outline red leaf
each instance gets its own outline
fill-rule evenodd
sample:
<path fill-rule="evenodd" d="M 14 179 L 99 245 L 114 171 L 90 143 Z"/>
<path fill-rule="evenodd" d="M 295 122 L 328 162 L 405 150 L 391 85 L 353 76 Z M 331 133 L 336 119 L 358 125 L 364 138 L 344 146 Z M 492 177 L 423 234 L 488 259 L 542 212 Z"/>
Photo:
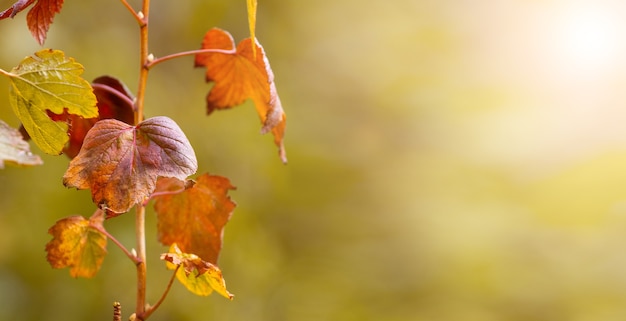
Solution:
<path fill-rule="evenodd" d="M 99 207 L 117 213 L 124 213 L 137 203 L 141 202 L 153 192 L 158 176 L 173 177 L 183 180 L 197 170 L 197 162 L 194 151 L 183 132 L 174 121 L 166 117 L 153 117 L 134 126 L 112 119 L 102 120 L 96 123 L 86 136 L 79 154 L 71 162 L 63 178 L 64 186 L 91 190 L 93 200 Z"/>
<path fill-rule="evenodd" d="M 1 12 L 0 13 L 0 20 L 2 19 L 9 18 L 7 17 L 13 18 L 16 14 L 20 12 L 32 4 L 35 0 L 21 0 L 17 1 L 10 7 Z"/>
<path fill-rule="evenodd" d="M 132 125 L 134 121 L 133 104 L 134 97 L 128 88 L 119 80 L 110 76 L 102 76 L 94 79 L 92 86 L 98 102 L 99 115 L 100 119 L 116 119 Z"/>
<path fill-rule="evenodd" d="M 202 44 L 202 49 L 217 49 L 216 52 L 204 53 L 196 55 L 195 62 L 195 67 L 206 67 L 206 82 L 216 82 L 206 98 L 208 115 L 216 109 L 226 109 L 241 104 L 247 99 L 252 99 L 263 124 L 261 133 L 273 132 L 274 140 L 279 149 L 279 154 L 282 161 L 287 162 L 283 140 L 286 123 L 286 117 L 279 99 L 274 81 L 274 76 L 262 46 L 255 40 L 248 38 L 241 41 L 235 50 L 234 40 L 229 33 L 221 29 L 213 28 L 206 33 Z"/>
<path fill-rule="evenodd" d="M 52 24 L 54 16 L 59 13 L 63 4 L 64 0 L 38 0 L 32 9 L 27 13 L 27 23 L 33 37 L 37 40 L 40 45 L 43 45 L 46 39 L 50 24 Z"/>
<path fill-rule="evenodd" d="M 158 220 L 157 226 L 158 232 L 158 238 L 161 243 L 168 246 L 177 243 L 183 252 L 196 254 L 204 260 L 215 264 L 222 246 L 223 232 L 224 227 L 230 218 L 236 205 L 227 194 L 229 190 L 234 189 L 229 180 L 223 177 L 204 174 L 197 178 L 196 183 L 187 189 L 182 181 L 172 178 L 160 178 L 157 183 L 157 192 L 171 192 L 156 197 L 155 208 Z"/>

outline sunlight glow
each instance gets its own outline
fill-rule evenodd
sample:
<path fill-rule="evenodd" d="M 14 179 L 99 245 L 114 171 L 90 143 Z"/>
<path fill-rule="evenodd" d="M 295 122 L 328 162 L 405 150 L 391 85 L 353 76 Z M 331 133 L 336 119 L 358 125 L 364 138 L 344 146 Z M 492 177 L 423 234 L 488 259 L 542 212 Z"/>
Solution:
<path fill-rule="evenodd" d="M 625 26 L 613 9 L 589 3 L 585 5 L 573 5 L 563 11 L 556 20 L 556 37 L 559 54 L 569 66 L 577 70 L 600 71 L 609 68 L 620 59 L 623 53 L 624 30 Z"/>

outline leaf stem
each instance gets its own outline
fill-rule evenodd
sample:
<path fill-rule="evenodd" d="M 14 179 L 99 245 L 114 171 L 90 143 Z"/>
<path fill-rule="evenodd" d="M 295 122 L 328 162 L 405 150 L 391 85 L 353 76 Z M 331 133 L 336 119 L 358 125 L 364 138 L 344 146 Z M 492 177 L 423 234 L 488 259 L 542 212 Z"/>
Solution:
<path fill-rule="evenodd" d="M 171 287 L 178 271 L 181 265 L 177 265 L 169 281 L 165 290 L 160 298 L 156 303 L 155 305 L 148 308 L 141 317 L 139 318 L 144 320 L 148 318 L 161 304 L 164 300 L 168 294 Z"/>
<path fill-rule="evenodd" d="M 165 61 L 180 57 L 205 53 L 213 53 L 232 54 L 236 54 L 236 49 L 200 49 L 198 50 L 194 50 L 181 52 L 164 56 L 163 57 L 154 59 L 146 64 L 146 68 L 149 69 L 158 64 Z"/>
<path fill-rule="evenodd" d="M 0 68 L 0 74 L 4 75 L 8 77 L 10 77 L 15 76 L 9 72 L 6 71 Z"/>
<path fill-rule="evenodd" d="M 127 257 L 133 261 L 136 265 L 140 263 L 140 262 L 139 258 L 130 252 L 125 246 L 103 228 L 104 227 L 92 225 L 91 226 L 96 229 L 103 234 L 108 238 L 122 250 Z"/>

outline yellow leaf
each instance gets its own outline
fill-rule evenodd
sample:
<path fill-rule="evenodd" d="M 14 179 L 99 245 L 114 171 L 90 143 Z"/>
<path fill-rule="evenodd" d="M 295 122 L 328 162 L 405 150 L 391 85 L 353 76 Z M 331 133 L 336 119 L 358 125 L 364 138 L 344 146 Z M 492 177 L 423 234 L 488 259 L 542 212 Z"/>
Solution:
<path fill-rule="evenodd" d="M 10 101 L 14 111 L 33 140 L 42 151 L 49 154 L 56 155 L 60 154 L 68 140 L 67 125 L 50 119 L 48 112 L 62 115 L 66 110 L 68 114 L 77 115 L 87 118 L 93 118 L 98 116 L 97 101 L 90 84 L 80 76 L 84 68 L 72 58 L 66 58 L 63 52 L 58 50 L 44 49 L 26 58 L 9 73 L 1 73 L 8 76 L 11 84 Z"/>
<path fill-rule="evenodd" d="M 166 261 L 167 268 L 172 270 L 179 266 L 181 266 L 176 273 L 177 278 L 188 290 L 197 295 L 202 296 L 208 296 L 214 291 L 231 300 L 235 296 L 228 292 L 225 285 L 225 281 L 219 268 L 215 265 L 208 262 L 204 261 L 194 254 L 183 253 L 176 244 L 172 244 L 169 253 L 165 253 L 161 255 L 161 259 Z"/>

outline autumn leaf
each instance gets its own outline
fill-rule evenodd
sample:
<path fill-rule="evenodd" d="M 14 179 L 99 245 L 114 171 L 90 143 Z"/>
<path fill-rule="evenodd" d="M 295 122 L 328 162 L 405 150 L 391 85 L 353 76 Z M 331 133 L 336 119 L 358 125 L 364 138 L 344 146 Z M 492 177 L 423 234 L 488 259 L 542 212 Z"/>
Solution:
<path fill-rule="evenodd" d="M 223 177 L 204 174 L 196 179 L 195 185 L 185 189 L 182 181 L 172 178 L 162 178 L 157 181 L 157 192 L 168 191 L 182 191 L 178 193 L 166 194 L 156 197 L 155 210 L 157 214 L 158 241 L 165 245 L 178 244 L 182 251 L 196 254 L 204 260 L 215 264 L 222 248 L 223 230 L 225 225 L 229 220 L 236 205 L 227 194 L 229 190 L 234 189 L 229 180 Z"/>
<path fill-rule="evenodd" d="M 176 244 L 172 244 L 169 253 L 165 253 L 161 255 L 161 260 L 165 260 L 167 268 L 173 270 L 180 266 L 176 273 L 177 278 L 188 290 L 197 295 L 202 296 L 208 296 L 214 291 L 228 299 L 232 300 L 234 296 L 228 292 L 225 285 L 225 281 L 219 268 L 215 265 L 202 260 L 201 258 L 194 254 L 183 253 Z"/>
<path fill-rule="evenodd" d="M 39 156 L 31 153 L 29 145 L 22 137 L 18 130 L 11 127 L 1 120 L 0 121 L 0 169 L 4 168 L 4 163 L 7 163 L 25 166 L 41 165 L 43 162 Z"/>
<path fill-rule="evenodd" d="M 104 119 L 116 119 L 124 122 L 128 124 L 133 124 L 134 120 L 133 103 L 133 96 L 125 85 L 117 79 L 109 76 L 102 76 L 95 79 L 92 84 L 93 90 L 97 100 L 97 105 L 99 116 L 94 118 L 86 118 L 76 115 L 68 114 L 67 111 L 60 115 L 54 114 L 49 112 L 48 115 L 52 120 L 66 122 L 69 126 L 68 131 L 69 141 L 63 149 L 63 153 L 71 159 L 75 157 L 79 152 L 85 137 L 87 133 L 97 121 Z"/>
<path fill-rule="evenodd" d="M 9 72 L 0 71 L 0 73 L 8 77 L 11 83 L 10 100 L 14 113 L 18 116 L 29 135 L 40 149 L 49 154 L 56 155 L 60 154 L 69 139 L 67 133 L 67 124 L 63 122 L 55 122 L 49 117 L 49 113 L 58 114 L 66 113 L 89 118 L 97 117 L 96 98 L 89 83 L 79 76 L 83 73 L 83 67 L 71 58 L 66 58 L 62 51 L 46 49 L 38 52 L 33 56 L 27 57 L 16 67 Z"/>
<path fill-rule="evenodd" d="M 194 151 L 185 135 L 175 122 L 169 118 L 162 116 L 147 119 L 135 126 L 113 119 L 102 120 L 96 123 L 86 136 L 79 154 L 72 160 L 63 178 L 64 186 L 82 189 L 91 189 L 92 199 L 99 207 L 117 213 L 124 213 L 137 203 L 141 202 L 154 191 L 158 176 L 174 177 L 182 180 L 197 171 L 197 162 Z"/>
<path fill-rule="evenodd" d="M 53 21 L 55 15 L 61 11 L 64 0 L 38 0 L 27 14 L 27 24 L 31 33 L 40 45 L 43 45 L 46 39 L 49 28 Z M 0 13 L 0 20 L 8 17 L 13 18 L 18 13 L 30 6 L 36 0 L 19 0 L 12 5 L 12 6 Z"/>
<path fill-rule="evenodd" d="M 218 49 L 214 52 L 209 52 L 195 55 L 195 67 L 206 67 L 206 82 L 215 82 L 206 98 L 208 115 L 217 109 L 226 109 L 241 104 L 247 99 L 252 99 L 263 125 L 261 133 L 273 132 L 274 142 L 279 148 L 279 156 L 285 164 L 287 160 L 283 140 L 286 124 L 286 117 L 279 98 L 274 81 L 274 76 L 262 47 L 254 38 L 248 38 L 241 41 L 235 51 L 235 44 L 231 34 L 219 28 L 213 28 L 206 33 L 202 45 L 202 49 Z M 253 50 L 257 51 L 256 56 Z"/>
<path fill-rule="evenodd" d="M 71 216 L 57 221 L 48 231 L 54 238 L 46 244 L 47 259 L 53 268 L 62 268 L 69 267 L 71 277 L 93 277 L 99 269 L 107 252 L 106 250 L 107 238 L 105 234 L 101 232 L 104 216 L 102 211 L 98 210 L 91 218 L 87 220 L 82 216 Z"/>

